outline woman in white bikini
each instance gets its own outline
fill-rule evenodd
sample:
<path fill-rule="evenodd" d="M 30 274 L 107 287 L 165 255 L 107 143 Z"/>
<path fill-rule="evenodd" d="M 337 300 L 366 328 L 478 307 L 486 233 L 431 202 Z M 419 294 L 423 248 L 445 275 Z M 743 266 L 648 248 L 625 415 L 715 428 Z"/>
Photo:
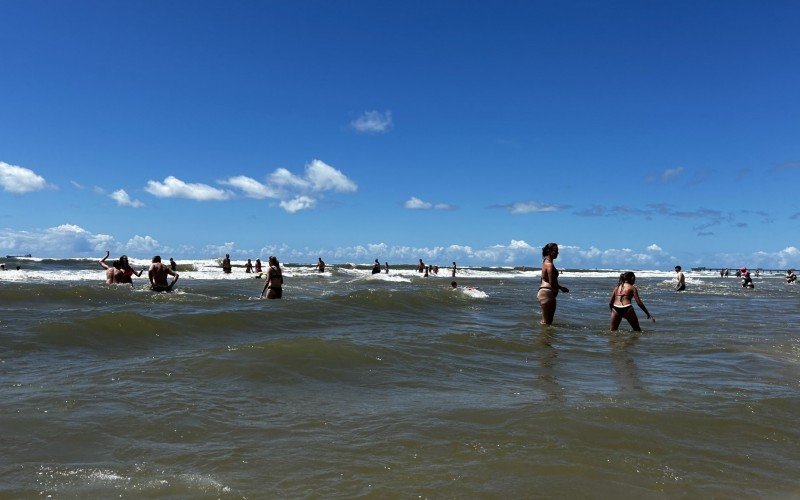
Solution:
<path fill-rule="evenodd" d="M 542 309 L 542 319 L 541 324 L 548 325 L 552 324 L 556 308 L 556 297 L 559 292 L 569 293 L 569 289 L 558 284 L 558 271 L 552 261 L 558 257 L 559 250 L 557 243 L 549 243 L 542 248 L 543 261 L 542 265 L 540 286 L 537 292 L 537 297 Z"/>
<path fill-rule="evenodd" d="M 638 305 L 646 315 L 647 319 L 656 322 L 647 310 L 639 296 L 638 290 L 635 284 L 635 274 L 632 272 L 627 272 L 620 275 L 619 282 L 612 292 L 609 303 L 609 307 L 611 310 L 611 331 L 617 331 L 623 318 L 627 320 L 634 331 L 641 331 L 637 316 L 633 308 L 632 299 L 635 300 Z"/>

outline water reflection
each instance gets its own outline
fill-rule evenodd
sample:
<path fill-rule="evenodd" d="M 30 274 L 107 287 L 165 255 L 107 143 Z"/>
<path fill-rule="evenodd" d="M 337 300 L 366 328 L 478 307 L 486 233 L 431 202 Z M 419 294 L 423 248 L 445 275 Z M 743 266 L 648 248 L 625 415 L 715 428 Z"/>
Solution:
<path fill-rule="evenodd" d="M 609 343 L 611 350 L 611 361 L 613 368 L 615 379 L 619 388 L 620 393 L 633 392 L 643 390 L 643 385 L 641 381 L 633 352 L 640 337 L 640 333 L 625 333 L 613 332 L 609 338 Z"/>
<path fill-rule="evenodd" d="M 541 369 L 537 377 L 541 388 L 549 400 L 563 401 L 564 398 L 563 389 L 560 385 L 556 373 L 556 362 L 558 358 L 558 351 L 553 344 L 557 340 L 553 328 L 542 325 L 540 335 L 537 341 L 541 347 L 538 352 L 540 365 Z"/>

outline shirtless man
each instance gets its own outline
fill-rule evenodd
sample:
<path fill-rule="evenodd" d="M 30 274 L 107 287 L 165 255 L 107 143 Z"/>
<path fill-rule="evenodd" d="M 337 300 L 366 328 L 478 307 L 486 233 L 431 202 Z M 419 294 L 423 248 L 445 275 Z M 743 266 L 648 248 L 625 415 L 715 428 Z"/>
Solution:
<path fill-rule="evenodd" d="M 452 277 L 454 277 L 456 276 L 457 268 L 456 262 L 453 262 L 452 269 Z"/>
<path fill-rule="evenodd" d="M 222 268 L 224 273 L 229 274 L 232 272 L 232 268 L 229 254 L 226 254 L 225 257 L 222 262 Z"/>
<path fill-rule="evenodd" d="M 148 275 L 151 286 L 151 290 L 158 292 L 171 291 L 179 277 L 179 274 L 161 262 L 161 257 L 157 255 L 152 258 L 152 263 L 148 271 Z M 168 284 L 167 279 L 168 274 L 174 277 L 171 283 Z"/>
<path fill-rule="evenodd" d="M 676 286 L 675 291 L 684 291 L 685 289 L 685 277 L 683 273 L 681 271 L 681 266 L 675 266 L 675 271 L 677 274 L 677 282 Z"/>
<path fill-rule="evenodd" d="M 419 263 L 418 266 L 417 271 L 421 273 L 424 272 L 425 268 L 425 265 L 422 259 L 419 259 Z"/>
<path fill-rule="evenodd" d="M 110 253 L 108 250 L 106 254 L 99 262 L 101 267 L 106 270 L 106 277 L 105 284 L 113 284 L 120 283 L 124 273 L 121 266 L 121 262 L 119 260 L 115 260 L 111 266 L 105 263 L 106 259 L 109 257 Z"/>
<path fill-rule="evenodd" d="M 318 272 L 323 273 L 325 270 L 325 262 L 319 256 L 318 261 L 317 268 Z"/>
<path fill-rule="evenodd" d="M 375 259 L 374 264 L 372 270 L 372 274 L 379 274 L 381 270 L 381 267 L 379 262 L 378 259 Z"/>
<path fill-rule="evenodd" d="M 797 278 L 795 274 L 793 269 L 788 269 L 787 271 L 786 278 L 786 282 L 789 283 L 793 283 L 795 282 Z"/>

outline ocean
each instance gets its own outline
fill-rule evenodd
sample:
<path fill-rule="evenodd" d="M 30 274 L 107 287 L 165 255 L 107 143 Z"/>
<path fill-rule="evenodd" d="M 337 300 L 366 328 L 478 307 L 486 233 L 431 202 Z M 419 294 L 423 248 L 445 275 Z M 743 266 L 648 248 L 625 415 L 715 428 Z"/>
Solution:
<path fill-rule="evenodd" d="M 738 279 L 711 272 L 686 272 L 687 291 L 674 293 L 674 271 L 637 271 L 637 286 L 656 323 L 649 323 L 637 307 L 644 332 L 634 333 L 624 320 L 620 332 L 609 332 L 608 298 L 621 270 L 565 270 L 559 278 L 571 293 L 559 295 L 554 326 L 539 325 L 538 268 L 462 268 L 455 280 L 479 290 L 451 289 L 449 269 L 425 279 L 410 266 L 396 266 L 389 275 L 370 275 L 370 265 L 337 264 L 318 274 L 312 265 L 287 265 L 283 300 L 257 300 L 264 282 L 244 273 L 240 260 L 231 275 L 223 275 L 216 260 L 182 261 L 175 293 L 148 292 L 145 277 L 134 279 L 134 287 L 103 284 L 104 273 L 93 259 L 5 259 L 9 271 L 0 271 L 0 445 L 0 496 L 214 498 L 379 497 L 398 498 L 631 497 L 643 498 L 800 497 L 800 285 L 787 285 L 780 273 L 754 277 L 755 290 L 741 289 Z"/>

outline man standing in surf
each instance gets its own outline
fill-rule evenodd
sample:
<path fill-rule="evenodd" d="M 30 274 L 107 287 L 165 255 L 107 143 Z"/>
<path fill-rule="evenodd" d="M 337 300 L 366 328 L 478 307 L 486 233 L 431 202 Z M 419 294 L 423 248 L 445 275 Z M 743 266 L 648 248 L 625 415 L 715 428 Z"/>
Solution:
<path fill-rule="evenodd" d="M 152 290 L 158 292 L 171 292 L 179 277 L 178 273 L 162 263 L 160 256 L 157 255 L 152 258 L 152 263 L 148 272 L 148 276 Z M 168 284 L 167 279 L 168 274 L 174 277 L 171 283 Z"/>

